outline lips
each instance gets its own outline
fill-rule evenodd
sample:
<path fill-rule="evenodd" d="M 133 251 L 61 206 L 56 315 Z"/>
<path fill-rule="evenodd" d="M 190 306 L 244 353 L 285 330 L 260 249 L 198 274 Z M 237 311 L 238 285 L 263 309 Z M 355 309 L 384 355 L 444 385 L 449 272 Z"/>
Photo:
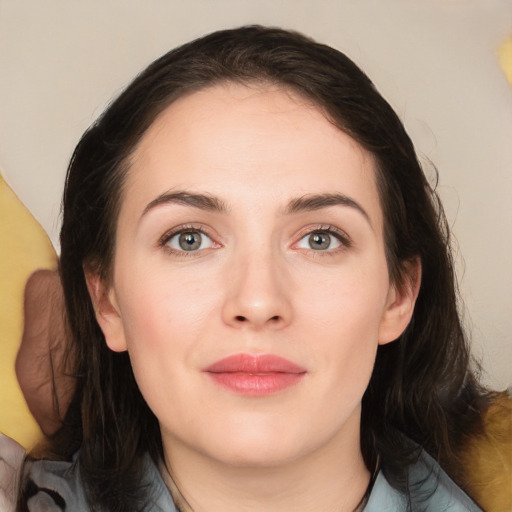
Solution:
<path fill-rule="evenodd" d="M 251 396 L 262 396 L 276 393 L 298 383 L 306 375 L 306 369 L 284 358 L 269 354 L 256 355 L 244 354 L 235 354 L 214 363 L 203 370 L 214 382 L 236 393 Z"/>

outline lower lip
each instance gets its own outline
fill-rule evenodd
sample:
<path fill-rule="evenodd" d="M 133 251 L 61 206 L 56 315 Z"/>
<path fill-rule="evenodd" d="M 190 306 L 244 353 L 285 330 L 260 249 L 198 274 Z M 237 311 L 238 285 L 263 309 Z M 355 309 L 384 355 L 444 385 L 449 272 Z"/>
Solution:
<path fill-rule="evenodd" d="M 218 384 L 236 393 L 251 396 L 264 396 L 276 393 L 292 386 L 296 384 L 304 377 L 305 373 L 283 373 L 279 372 L 273 373 L 259 374 L 222 372 L 218 373 L 211 372 L 207 372 L 210 378 Z"/>

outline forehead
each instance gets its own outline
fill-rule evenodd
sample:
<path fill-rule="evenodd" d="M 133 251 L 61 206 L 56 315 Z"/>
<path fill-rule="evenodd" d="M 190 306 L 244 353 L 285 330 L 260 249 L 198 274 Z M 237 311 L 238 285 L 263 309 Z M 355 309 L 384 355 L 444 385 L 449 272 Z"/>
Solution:
<path fill-rule="evenodd" d="M 271 196 L 277 201 L 287 201 L 290 195 L 337 192 L 359 197 L 379 223 L 381 215 L 375 179 L 375 167 L 373 157 L 353 139 L 329 121 L 323 111 L 310 100 L 290 90 L 280 87 L 258 84 L 249 86 L 230 83 L 224 83 L 200 90 L 178 99 L 163 111 L 143 136 L 133 155 L 125 189 L 125 202 L 136 197 L 145 204 L 164 192 L 173 189 L 190 189 L 223 197 L 230 194 L 239 201 Z"/>

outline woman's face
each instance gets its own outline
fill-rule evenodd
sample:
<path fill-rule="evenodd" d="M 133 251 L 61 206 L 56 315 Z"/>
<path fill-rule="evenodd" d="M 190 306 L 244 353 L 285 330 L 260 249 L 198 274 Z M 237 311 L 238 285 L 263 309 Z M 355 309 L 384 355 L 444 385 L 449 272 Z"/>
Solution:
<path fill-rule="evenodd" d="M 359 450 L 360 401 L 370 379 L 378 344 L 392 341 L 403 331 L 410 317 L 410 305 L 389 281 L 383 239 L 383 222 L 371 156 L 352 139 L 328 121 L 316 107 L 289 91 L 224 83 L 176 100 L 150 127 L 133 155 L 119 217 L 112 285 L 98 301 L 98 317 L 110 347 L 117 351 L 128 350 L 140 390 L 161 424 L 165 454 L 186 453 L 227 464 L 266 466 L 292 462 L 327 449 Z"/>

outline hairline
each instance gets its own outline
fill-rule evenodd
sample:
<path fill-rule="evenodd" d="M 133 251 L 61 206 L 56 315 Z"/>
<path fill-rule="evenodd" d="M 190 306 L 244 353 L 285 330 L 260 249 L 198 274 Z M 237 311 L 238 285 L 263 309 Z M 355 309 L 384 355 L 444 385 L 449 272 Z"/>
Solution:
<path fill-rule="evenodd" d="M 248 87 L 255 87 L 261 90 L 276 90 L 289 95 L 295 102 L 299 99 L 312 108 L 316 109 L 322 116 L 336 128 L 350 137 L 370 158 L 383 221 L 382 225 L 386 264 L 390 281 L 397 285 L 403 284 L 402 276 L 392 265 L 393 259 L 390 245 L 392 234 L 385 201 L 386 187 L 386 181 L 383 177 L 382 165 L 377 153 L 368 148 L 347 129 L 341 123 L 331 111 L 335 110 L 305 91 L 296 84 L 263 75 L 259 76 L 229 76 L 214 78 L 204 83 L 187 85 L 173 91 L 162 104 L 146 114 L 144 126 L 134 142 L 116 166 L 115 177 L 120 180 L 119 187 L 113 200 L 114 205 L 110 213 L 110 236 L 112 237 L 111 250 L 107 261 L 102 266 L 101 277 L 107 284 L 111 284 L 113 277 L 116 249 L 118 222 L 121 209 L 125 196 L 125 186 L 130 172 L 135 163 L 136 154 L 148 131 L 165 113 L 175 102 L 189 97 L 199 92 L 203 92 L 216 87 L 236 84 Z M 91 267 L 87 263 L 84 268 Z"/>

